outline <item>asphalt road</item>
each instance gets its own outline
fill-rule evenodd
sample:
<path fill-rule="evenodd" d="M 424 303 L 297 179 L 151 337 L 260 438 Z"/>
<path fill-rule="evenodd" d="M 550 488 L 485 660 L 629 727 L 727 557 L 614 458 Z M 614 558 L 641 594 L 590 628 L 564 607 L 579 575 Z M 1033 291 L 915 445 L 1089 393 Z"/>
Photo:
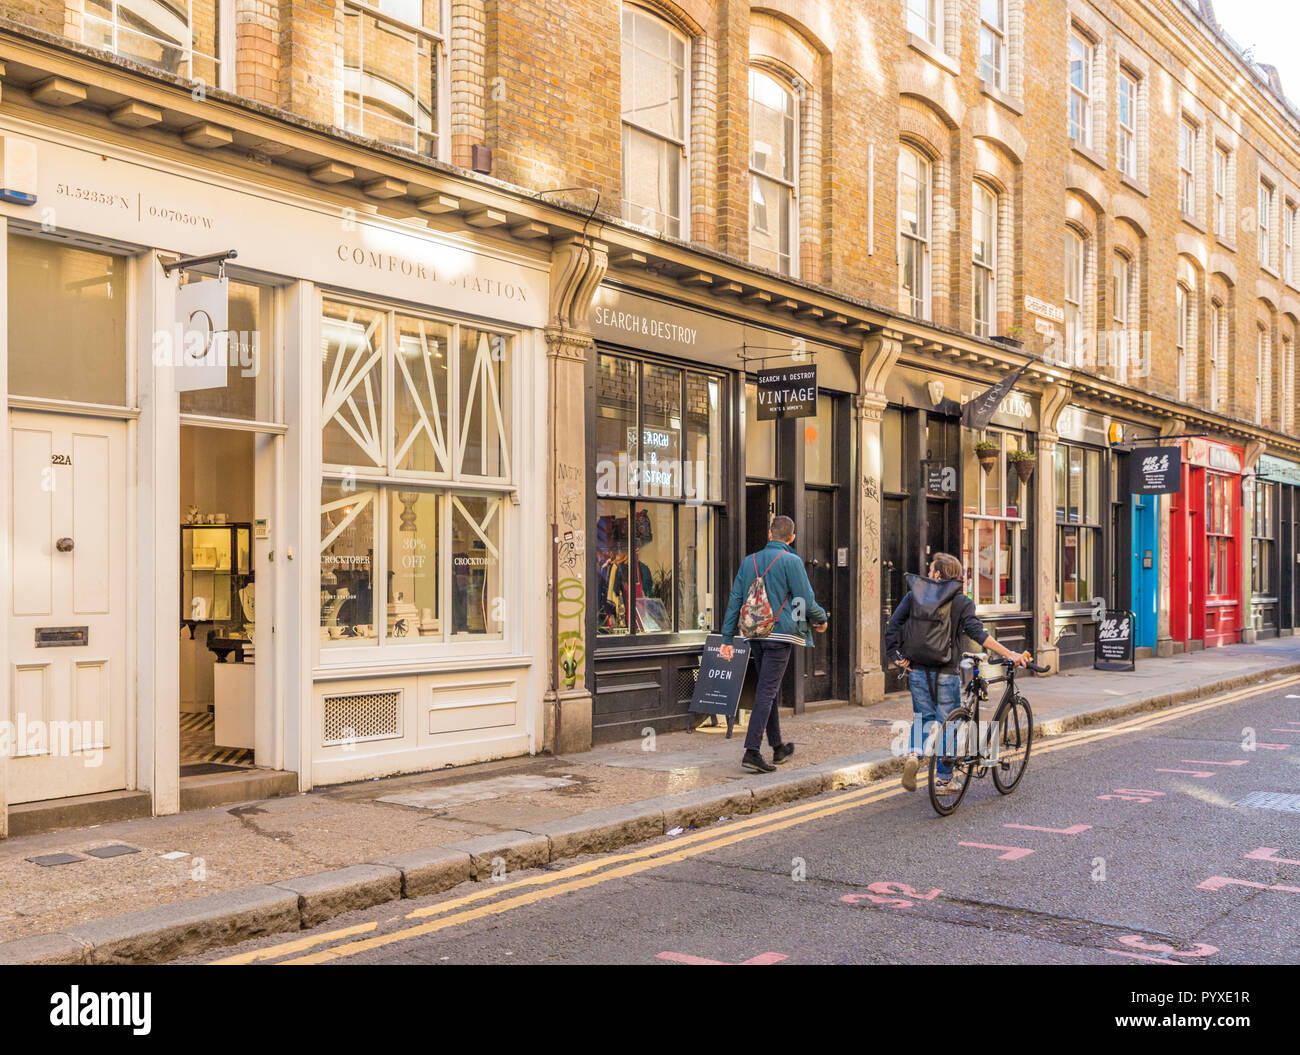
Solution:
<path fill-rule="evenodd" d="M 923 789 L 908 795 L 895 781 L 842 791 L 599 857 L 584 858 L 427 898 L 350 914 L 290 939 L 281 936 L 196 958 L 201 963 L 241 955 L 268 962 L 427 964 L 498 963 L 1070 963 L 1143 965 L 1150 959 L 1188 963 L 1300 963 L 1300 813 L 1235 805 L 1254 792 L 1300 794 L 1300 690 L 1300 684 L 1259 694 L 1187 706 L 1038 742 L 1020 788 L 1003 798 L 987 779 L 976 781 L 956 815 L 935 816 Z"/>

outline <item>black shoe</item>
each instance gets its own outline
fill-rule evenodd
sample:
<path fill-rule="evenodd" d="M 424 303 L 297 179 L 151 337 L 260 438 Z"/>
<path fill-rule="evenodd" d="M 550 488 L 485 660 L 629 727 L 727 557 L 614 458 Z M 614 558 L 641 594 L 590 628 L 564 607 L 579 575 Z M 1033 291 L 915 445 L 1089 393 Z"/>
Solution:
<path fill-rule="evenodd" d="M 784 763 L 794 752 L 794 744 L 790 742 L 785 742 L 774 749 L 773 762 L 778 765 Z"/>
<path fill-rule="evenodd" d="M 756 772 L 769 773 L 775 771 L 776 767 L 764 759 L 759 751 L 755 750 L 746 750 L 742 759 L 742 767 Z"/>

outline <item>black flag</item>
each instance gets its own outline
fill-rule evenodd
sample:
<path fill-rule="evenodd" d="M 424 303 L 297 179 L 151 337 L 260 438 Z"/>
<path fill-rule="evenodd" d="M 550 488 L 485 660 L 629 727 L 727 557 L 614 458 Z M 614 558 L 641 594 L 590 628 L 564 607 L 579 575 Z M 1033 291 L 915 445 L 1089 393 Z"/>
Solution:
<path fill-rule="evenodd" d="M 1013 388 L 1029 364 L 1025 363 L 981 394 L 972 398 L 966 402 L 962 410 L 962 425 L 980 431 L 988 425 L 1001 402 Z"/>

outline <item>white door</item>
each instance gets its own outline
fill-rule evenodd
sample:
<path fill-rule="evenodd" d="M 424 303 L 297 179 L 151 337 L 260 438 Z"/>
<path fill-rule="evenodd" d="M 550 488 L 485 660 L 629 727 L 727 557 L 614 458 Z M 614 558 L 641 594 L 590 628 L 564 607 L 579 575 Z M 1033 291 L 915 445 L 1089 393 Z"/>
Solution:
<path fill-rule="evenodd" d="M 10 415 L 12 463 L 10 661 L 8 704 L 9 734 L 13 739 L 8 770 L 8 800 L 17 803 L 116 790 L 126 787 L 126 670 L 127 641 L 125 508 L 126 504 L 126 425 L 123 421 L 13 411 Z"/>

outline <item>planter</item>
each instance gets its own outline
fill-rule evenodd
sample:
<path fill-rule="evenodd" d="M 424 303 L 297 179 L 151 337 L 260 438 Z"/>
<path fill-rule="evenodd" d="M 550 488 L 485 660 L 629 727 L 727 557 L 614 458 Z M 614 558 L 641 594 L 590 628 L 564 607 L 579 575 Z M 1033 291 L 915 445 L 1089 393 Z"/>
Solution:
<path fill-rule="evenodd" d="M 992 472 L 998 462 L 999 452 L 997 449 L 987 450 L 976 449 L 975 453 L 981 467 L 986 472 Z"/>
<path fill-rule="evenodd" d="M 1036 458 L 1034 459 L 1024 459 L 1016 460 L 1011 463 L 1019 479 L 1022 484 L 1027 484 L 1032 477 L 1036 464 Z"/>
<path fill-rule="evenodd" d="M 1022 339 L 1003 335 L 991 336 L 992 340 L 1005 346 L 1019 349 L 1023 348 L 1024 342 Z"/>

